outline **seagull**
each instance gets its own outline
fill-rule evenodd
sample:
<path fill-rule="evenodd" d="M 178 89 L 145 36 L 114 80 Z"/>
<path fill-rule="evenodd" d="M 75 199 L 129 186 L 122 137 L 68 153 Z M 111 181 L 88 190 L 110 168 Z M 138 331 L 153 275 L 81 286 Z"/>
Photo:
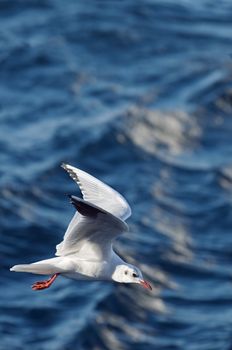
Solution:
<path fill-rule="evenodd" d="M 87 173 L 70 165 L 62 163 L 62 168 L 66 170 L 71 177 L 78 185 L 82 194 L 83 199 L 77 197 L 73 195 L 69 196 L 70 200 L 76 211 L 64 235 L 62 242 L 56 246 L 56 252 L 54 257 L 29 264 L 14 265 L 9 271 L 21 272 L 25 272 L 42 275 L 52 275 L 49 279 L 37 282 L 31 286 L 34 291 L 46 289 L 51 286 L 58 276 L 62 276 L 68 278 L 76 280 L 83 280 L 114 281 L 120 283 L 136 283 L 147 289 L 152 290 L 151 284 L 144 280 L 140 269 L 126 262 L 120 257 L 116 253 L 113 249 L 113 240 L 123 233 L 128 231 L 128 226 L 125 221 L 131 214 L 131 210 L 129 205 L 122 195 L 109 186 Z"/>

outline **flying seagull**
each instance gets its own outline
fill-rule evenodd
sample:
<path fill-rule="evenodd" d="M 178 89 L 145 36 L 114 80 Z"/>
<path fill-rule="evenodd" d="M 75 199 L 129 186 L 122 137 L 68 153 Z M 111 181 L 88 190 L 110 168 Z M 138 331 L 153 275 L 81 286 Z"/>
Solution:
<path fill-rule="evenodd" d="M 131 210 L 126 200 L 116 191 L 104 183 L 85 172 L 68 164 L 61 165 L 78 185 L 83 196 L 83 200 L 70 194 L 70 200 L 77 211 L 69 224 L 62 242 L 56 246 L 56 256 L 52 258 L 29 264 L 15 265 L 9 270 L 19 272 L 25 272 L 43 275 L 52 275 L 49 279 L 37 282 L 32 287 L 33 290 L 42 290 L 50 287 L 57 277 L 60 276 L 78 280 L 100 280 L 115 281 L 121 283 L 136 283 L 148 289 L 152 289 L 151 285 L 144 279 L 140 270 L 136 267 L 127 263 L 118 256 L 113 249 L 112 245 L 114 239 L 123 233 L 128 231 L 128 227 L 125 221 L 131 214 Z"/>

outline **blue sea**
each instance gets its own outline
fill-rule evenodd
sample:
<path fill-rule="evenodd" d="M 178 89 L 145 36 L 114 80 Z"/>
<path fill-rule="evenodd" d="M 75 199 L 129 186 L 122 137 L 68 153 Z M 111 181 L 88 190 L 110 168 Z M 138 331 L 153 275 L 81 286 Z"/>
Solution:
<path fill-rule="evenodd" d="M 0 350 L 232 350 L 232 2 L 209 0 L 127 0 L 119 1 L 79 0 L 0 0 L 0 272 Z M 115 242 L 115 249 L 124 259 L 140 267 L 145 277 L 153 286 L 153 291 L 148 291 L 136 285 L 124 285 L 99 282 L 81 282 L 60 278 L 47 290 L 37 292 L 31 291 L 31 285 L 42 277 L 30 274 L 9 272 L 9 268 L 13 265 L 52 257 L 74 212 L 66 194 L 80 195 L 78 188 L 59 165 L 63 162 L 69 163 L 86 171 L 112 186 L 126 197 L 132 208 L 132 215 L 128 222 L 131 231 Z"/>

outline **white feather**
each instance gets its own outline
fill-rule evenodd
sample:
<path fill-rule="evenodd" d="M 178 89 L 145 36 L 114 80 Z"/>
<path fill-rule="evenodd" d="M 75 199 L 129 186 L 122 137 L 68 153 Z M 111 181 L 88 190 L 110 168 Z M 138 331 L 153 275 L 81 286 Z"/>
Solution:
<path fill-rule="evenodd" d="M 93 260 L 92 259 L 99 261 L 108 257 L 112 252 L 111 248 L 113 239 L 124 232 L 128 230 L 128 226 L 124 221 L 105 211 L 98 211 L 97 207 L 89 203 L 83 202 L 87 205 L 94 211 L 98 212 L 95 217 L 78 215 L 75 220 L 74 224 L 73 219 L 70 226 L 66 233 L 62 242 L 57 247 L 56 256 L 66 256 L 74 253 L 79 259 Z"/>
<path fill-rule="evenodd" d="M 83 199 L 107 211 L 122 220 L 126 220 L 131 214 L 131 209 L 124 197 L 112 188 L 89 174 L 79 169 L 67 164 L 62 164 L 62 166 L 69 174 L 72 178 L 78 185 L 83 195 Z"/>
<path fill-rule="evenodd" d="M 128 230 L 127 226 L 123 221 L 131 215 L 131 210 L 129 205 L 125 199 L 120 194 L 110 187 L 94 177 L 79 169 L 67 164 L 62 164 L 62 166 L 69 174 L 78 185 L 82 193 L 84 200 L 106 211 L 110 214 L 106 220 L 106 214 L 94 221 L 90 218 L 83 218 L 77 211 L 74 215 L 64 235 L 63 241 L 56 246 L 56 256 L 62 256 L 70 254 L 77 253 L 80 258 L 84 257 L 100 259 L 106 251 L 110 252 L 112 240 L 119 234 Z M 120 230 L 115 230 L 115 222 L 121 223 Z M 102 243 L 107 240 L 107 244 Z M 88 240 L 90 236 L 92 240 Z"/>

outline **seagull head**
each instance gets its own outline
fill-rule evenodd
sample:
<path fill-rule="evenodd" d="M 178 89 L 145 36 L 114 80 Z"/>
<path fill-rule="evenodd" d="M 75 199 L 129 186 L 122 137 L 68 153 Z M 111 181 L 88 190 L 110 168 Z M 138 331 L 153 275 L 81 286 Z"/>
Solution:
<path fill-rule="evenodd" d="M 135 283 L 139 284 L 145 288 L 148 289 L 152 290 L 151 286 L 148 282 L 143 279 L 142 272 L 136 267 L 130 264 L 120 264 L 122 265 L 117 265 L 112 275 L 112 279 L 117 282 L 122 283 Z"/>

